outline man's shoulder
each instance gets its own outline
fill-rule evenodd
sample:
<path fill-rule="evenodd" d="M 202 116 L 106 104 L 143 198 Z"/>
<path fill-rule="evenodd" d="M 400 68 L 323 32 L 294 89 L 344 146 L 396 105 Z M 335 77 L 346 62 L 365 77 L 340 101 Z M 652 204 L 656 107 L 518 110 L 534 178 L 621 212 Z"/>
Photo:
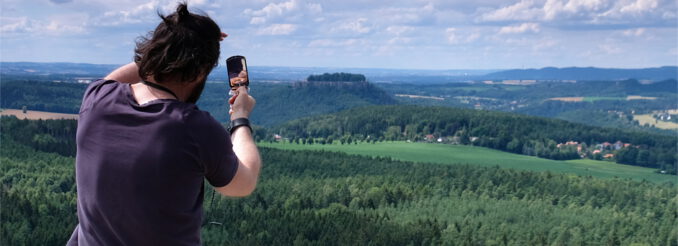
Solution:
<path fill-rule="evenodd" d="M 208 130 L 216 128 L 224 128 L 209 112 L 201 110 L 196 106 L 191 104 L 187 106 L 184 113 L 185 117 L 184 118 L 186 123 L 191 127 L 197 128 L 199 129 Z"/>
<path fill-rule="evenodd" d="M 116 81 L 112 80 L 98 79 L 98 80 L 91 82 L 87 87 L 83 96 L 81 104 L 80 113 L 88 110 L 93 107 L 93 105 L 103 97 L 118 89 L 120 85 L 120 83 Z"/>
<path fill-rule="evenodd" d="M 121 83 L 114 80 L 108 80 L 101 78 L 90 83 L 87 87 L 85 94 L 86 96 L 90 94 L 95 93 L 103 89 L 107 88 L 111 89 L 115 88 L 121 84 Z"/>

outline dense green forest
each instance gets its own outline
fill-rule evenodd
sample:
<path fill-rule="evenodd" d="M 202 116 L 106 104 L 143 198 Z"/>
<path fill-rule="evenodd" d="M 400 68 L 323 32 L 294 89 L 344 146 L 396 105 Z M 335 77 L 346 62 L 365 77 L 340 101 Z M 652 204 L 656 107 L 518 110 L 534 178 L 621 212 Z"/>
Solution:
<path fill-rule="evenodd" d="M 281 84 L 252 82 L 250 93 L 258 99 L 256 109 L 252 115 L 252 120 L 256 125 L 271 126 L 301 117 L 336 112 L 358 106 L 390 104 L 397 104 L 393 98 L 381 89 L 368 82 L 345 84 L 326 84 L 318 85 L 310 83 L 289 83 Z M 78 113 L 81 100 L 87 84 L 60 83 L 37 81 L 11 80 L 11 78 L 0 82 L 1 89 L 0 94 L 1 100 L 0 107 L 20 109 L 24 106 L 29 110 L 33 110 L 66 113 Z M 202 109 L 208 111 L 219 121 L 224 122 L 229 121 L 228 86 L 224 83 L 208 83 L 197 105 Z"/>
<path fill-rule="evenodd" d="M 78 113 L 83 95 L 88 84 L 62 83 L 47 82 L 32 80 L 27 80 L 9 79 L 3 77 L 3 81 L 0 81 L 0 107 L 5 108 L 9 108 L 20 109 L 25 106 L 30 110 L 64 113 Z"/>
<path fill-rule="evenodd" d="M 616 156 L 616 161 L 620 163 L 656 168 L 672 174 L 676 174 L 676 151 L 677 141 L 674 137 L 609 128 L 594 127 L 555 119 L 550 119 L 499 112 L 449 108 L 444 107 L 402 106 L 370 106 L 348 110 L 333 114 L 305 118 L 292 121 L 270 130 L 290 139 L 300 139 L 323 142 L 338 140 L 343 142 L 397 140 L 422 141 L 429 137 L 444 142 L 451 142 L 459 144 L 471 144 L 516 153 L 537 156 L 556 160 L 577 159 L 584 155 L 590 158 L 598 158 L 594 155 L 595 149 L 606 151 Z M 576 141 L 577 145 L 564 145 L 571 141 Z M 264 133 L 271 141 L 272 133 Z M 618 147 L 611 147 L 611 143 L 617 143 Z"/>
<path fill-rule="evenodd" d="M 606 180 L 576 176 L 461 165 L 442 165 L 396 161 L 386 158 L 370 158 L 329 152 L 287 151 L 263 148 L 261 152 L 264 163 L 259 186 L 252 196 L 240 199 L 205 196 L 205 222 L 202 232 L 205 245 L 533 245 L 678 245 L 678 190 L 671 184 L 658 185 L 621 179 Z M 38 143 L 20 143 L 4 133 L 16 130 L 31 135 L 51 135 L 55 139 L 60 139 L 59 130 L 68 131 L 73 121 L 42 121 L 39 128 L 30 120 L 17 120 L 5 126 L 6 117 L 2 117 L 2 144 L 0 148 L 2 195 L 0 245 L 64 245 L 77 222 L 75 201 L 74 158 L 47 152 L 57 148 L 45 147 L 42 152 L 33 148 Z M 50 142 L 54 146 L 62 143 Z"/>
<path fill-rule="evenodd" d="M 252 120 L 255 124 L 269 127 L 302 117 L 336 112 L 354 107 L 372 105 L 397 104 L 395 100 L 384 91 L 370 83 L 365 82 L 345 84 L 318 84 L 302 82 L 283 84 L 258 84 L 252 83 L 250 92 L 257 100 L 256 110 L 252 114 Z M 224 96 L 228 93 L 225 85 L 216 83 L 208 84 L 198 104 L 200 108 L 209 111 L 218 120 L 226 122 L 229 116 L 228 112 L 229 106 Z"/>

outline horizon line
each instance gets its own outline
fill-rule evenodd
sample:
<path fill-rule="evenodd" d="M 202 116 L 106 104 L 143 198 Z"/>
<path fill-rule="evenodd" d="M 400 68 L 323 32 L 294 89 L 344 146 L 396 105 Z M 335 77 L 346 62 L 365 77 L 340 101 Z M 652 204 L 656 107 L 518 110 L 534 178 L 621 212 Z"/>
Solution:
<path fill-rule="evenodd" d="M 497 71 L 514 70 L 525 70 L 536 69 L 534 70 L 549 68 L 563 69 L 570 68 L 585 68 L 608 69 L 629 69 L 627 70 L 638 69 L 667 68 L 673 67 L 678 68 L 678 64 L 673 65 L 661 65 L 650 67 L 616 67 L 590 66 L 564 66 L 560 67 L 556 66 L 549 66 L 549 65 L 536 68 L 537 67 L 523 68 L 460 68 L 438 69 L 416 68 L 402 68 L 370 67 L 337 67 L 319 66 L 315 67 L 311 66 L 295 66 L 273 65 L 250 65 L 250 67 L 274 67 L 289 68 L 312 69 L 359 69 L 404 70 L 429 71 L 456 71 L 463 70 L 482 71 L 493 70 Z M 100 63 L 77 62 L 63 61 L 44 62 L 28 61 L 0 61 L 0 63 L 24 63 L 47 64 L 81 64 L 107 66 L 121 66 L 126 64 Z M 224 67 L 224 64 L 220 63 L 217 67 Z"/>

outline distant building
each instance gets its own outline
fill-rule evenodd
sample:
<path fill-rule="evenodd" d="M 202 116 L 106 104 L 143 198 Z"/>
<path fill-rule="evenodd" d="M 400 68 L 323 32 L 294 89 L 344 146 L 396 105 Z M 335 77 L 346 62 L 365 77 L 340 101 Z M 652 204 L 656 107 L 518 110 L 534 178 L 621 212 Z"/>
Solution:
<path fill-rule="evenodd" d="M 435 138 L 435 136 L 431 134 L 427 134 L 425 137 L 426 140 L 429 141 L 429 142 L 434 140 Z"/>
<path fill-rule="evenodd" d="M 613 146 L 615 150 L 619 150 L 620 149 L 624 146 L 622 142 L 621 141 L 617 141 Z"/>
<path fill-rule="evenodd" d="M 92 81 L 96 79 L 97 78 L 87 77 L 78 77 L 74 78 L 77 83 L 81 83 L 88 84 L 92 82 Z"/>

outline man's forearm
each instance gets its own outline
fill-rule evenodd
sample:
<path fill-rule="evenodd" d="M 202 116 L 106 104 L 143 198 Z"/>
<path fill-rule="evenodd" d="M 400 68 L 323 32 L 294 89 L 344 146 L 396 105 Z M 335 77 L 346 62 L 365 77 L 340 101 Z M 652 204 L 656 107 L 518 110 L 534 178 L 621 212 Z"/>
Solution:
<path fill-rule="evenodd" d="M 254 179 L 255 184 L 260 172 L 261 164 L 261 159 L 256 145 L 250 130 L 248 127 L 238 127 L 231 136 L 234 151 L 241 163 L 249 168 Z"/>
<path fill-rule="evenodd" d="M 130 63 L 122 66 L 118 68 L 105 77 L 106 80 L 114 80 L 125 83 L 136 83 L 142 80 L 139 76 L 138 67 L 135 62 Z"/>

